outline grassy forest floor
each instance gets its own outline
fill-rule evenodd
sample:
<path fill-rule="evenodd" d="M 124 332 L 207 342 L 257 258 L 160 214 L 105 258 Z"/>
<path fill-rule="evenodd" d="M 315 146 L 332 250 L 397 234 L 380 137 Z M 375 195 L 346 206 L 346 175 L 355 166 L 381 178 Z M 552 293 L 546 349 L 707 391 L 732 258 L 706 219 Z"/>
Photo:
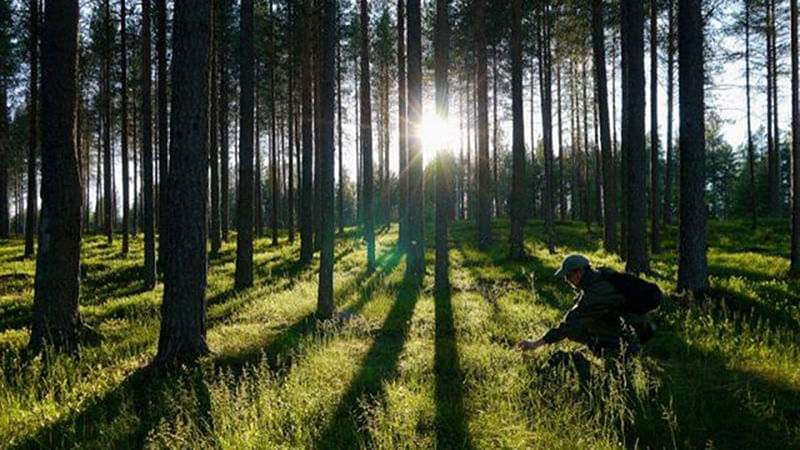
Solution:
<path fill-rule="evenodd" d="M 396 226 L 378 235 L 378 272 L 365 275 L 365 247 L 353 229 L 336 238 L 335 295 L 343 319 L 315 322 L 317 264 L 298 266 L 299 244 L 270 247 L 268 238 L 256 240 L 254 288 L 234 293 L 235 238 L 225 244 L 220 255 L 210 260 L 208 291 L 208 340 L 214 354 L 197 367 L 161 374 L 146 368 L 156 349 L 162 288 L 144 293 L 137 274 L 142 255 L 141 235 L 133 240 L 130 256 L 121 256 L 119 239 L 110 247 L 101 236 L 86 237 L 83 247 L 81 310 L 86 321 L 104 336 L 102 343 L 81 348 L 79 358 L 58 355 L 46 362 L 24 354 L 31 314 L 34 261 L 21 259 L 23 241 L 0 241 L 0 447 L 21 448 L 355 448 L 766 448 L 800 448 L 800 283 L 786 281 L 790 237 L 787 222 L 765 223 L 753 234 L 744 223 L 711 223 L 708 254 L 714 297 L 703 301 L 669 296 L 654 318 L 659 332 L 642 356 L 627 360 L 599 360 L 566 343 L 524 355 L 513 347 L 520 339 L 537 336 L 560 319 L 573 300 L 569 287 L 551 275 L 566 252 L 582 251 L 600 266 L 623 267 L 619 259 L 602 251 L 600 229 L 589 233 L 584 225 L 560 222 L 558 255 L 549 255 L 542 243 L 543 225 L 533 221 L 526 231 L 530 261 L 522 265 L 506 260 L 508 222 L 497 222 L 494 230 L 495 244 L 487 253 L 475 249 L 473 224 L 455 223 L 451 234 L 452 296 L 435 302 L 432 295 L 433 249 L 428 248 L 428 274 L 421 289 L 403 280 L 404 258 L 395 249 Z M 671 295 L 677 275 L 676 229 L 667 228 L 663 253 L 652 257 L 652 279 Z"/>

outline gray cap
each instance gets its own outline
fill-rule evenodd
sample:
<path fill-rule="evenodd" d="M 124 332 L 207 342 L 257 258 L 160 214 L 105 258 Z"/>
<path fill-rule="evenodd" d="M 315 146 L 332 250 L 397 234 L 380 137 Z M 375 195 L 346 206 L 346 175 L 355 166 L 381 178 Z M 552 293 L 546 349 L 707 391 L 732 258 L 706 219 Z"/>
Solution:
<path fill-rule="evenodd" d="M 554 275 L 558 277 L 566 276 L 568 274 L 581 268 L 590 266 L 590 262 L 588 258 L 580 254 L 570 254 L 563 259 L 561 266 L 555 273 Z"/>

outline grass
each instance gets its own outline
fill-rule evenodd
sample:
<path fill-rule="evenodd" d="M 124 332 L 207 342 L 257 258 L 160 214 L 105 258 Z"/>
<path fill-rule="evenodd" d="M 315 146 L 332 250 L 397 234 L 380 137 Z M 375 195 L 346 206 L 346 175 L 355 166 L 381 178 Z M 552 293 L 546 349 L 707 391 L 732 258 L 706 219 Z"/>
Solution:
<path fill-rule="evenodd" d="M 428 274 L 421 285 L 404 278 L 404 256 L 395 250 L 396 226 L 378 236 L 378 271 L 365 274 L 365 247 L 353 229 L 336 239 L 335 290 L 341 320 L 315 321 L 317 263 L 298 265 L 298 244 L 269 245 L 268 238 L 255 241 L 256 286 L 244 292 L 233 291 L 235 244 L 230 240 L 210 263 L 208 292 L 209 344 L 215 353 L 196 367 L 165 373 L 146 368 L 156 349 L 162 288 L 144 292 L 137 270 L 143 257 L 141 236 L 133 238 L 130 255 L 122 257 L 118 241 L 109 247 L 99 235 L 83 240 L 81 313 L 105 337 L 98 345 L 82 347 L 78 356 L 28 357 L 24 350 L 31 314 L 34 261 L 22 259 L 22 241 L 0 241 L 0 448 L 548 448 L 800 448 L 800 283 L 787 280 L 789 235 L 786 223 L 766 223 L 754 234 L 742 222 L 711 223 L 709 238 L 709 263 L 715 296 L 704 301 L 671 295 L 654 316 L 659 332 L 642 356 L 629 360 L 599 360 L 569 342 L 524 355 L 513 347 L 520 339 L 537 336 L 559 320 L 572 301 L 571 291 L 551 274 L 566 253 L 581 250 L 599 265 L 622 268 L 621 260 L 602 251 L 600 231 L 587 232 L 582 224 L 560 223 L 558 255 L 549 255 L 540 239 L 544 230 L 540 221 L 528 224 L 526 245 L 532 258 L 522 265 L 506 260 L 508 222 L 495 223 L 495 244 L 486 253 L 475 249 L 473 224 L 455 223 L 451 234 L 452 295 L 433 299 L 433 250 L 428 249 Z M 675 228 L 667 228 L 663 253 L 652 257 L 652 279 L 671 294 L 676 280 Z"/>

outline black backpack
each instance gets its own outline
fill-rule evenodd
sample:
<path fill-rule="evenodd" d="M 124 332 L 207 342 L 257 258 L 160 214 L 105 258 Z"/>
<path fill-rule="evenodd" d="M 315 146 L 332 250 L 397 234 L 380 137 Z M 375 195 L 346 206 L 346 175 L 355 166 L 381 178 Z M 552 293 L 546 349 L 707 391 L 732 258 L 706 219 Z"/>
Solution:
<path fill-rule="evenodd" d="M 657 285 L 646 281 L 629 273 L 621 273 L 606 268 L 599 270 L 603 279 L 611 283 L 625 298 L 625 309 L 636 314 L 644 314 L 659 307 L 663 298 L 663 294 Z"/>

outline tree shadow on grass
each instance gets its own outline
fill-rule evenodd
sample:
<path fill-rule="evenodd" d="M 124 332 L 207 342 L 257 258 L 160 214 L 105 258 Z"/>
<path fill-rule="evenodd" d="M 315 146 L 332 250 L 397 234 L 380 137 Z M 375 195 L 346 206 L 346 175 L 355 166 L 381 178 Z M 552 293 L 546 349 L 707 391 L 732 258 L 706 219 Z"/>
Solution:
<path fill-rule="evenodd" d="M 685 342 L 672 333 L 652 342 L 664 353 L 669 355 L 656 375 L 660 381 L 659 404 L 652 402 L 639 403 L 635 409 L 634 428 L 640 447 L 659 448 L 674 447 L 671 436 L 675 432 L 676 446 L 686 448 L 708 448 L 710 443 L 715 448 L 738 448 L 759 449 L 798 448 L 800 444 L 800 391 L 766 378 L 760 373 L 731 369 L 729 357 L 718 352 L 706 350 Z M 671 427 L 667 418 L 671 417 L 674 423 Z M 664 407 L 669 407 L 672 412 L 665 412 Z"/>
<path fill-rule="evenodd" d="M 434 358 L 436 417 L 436 448 L 472 448 L 466 422 L 466 413 L 464 407 L 463 374 L 461 369 L 450 292 L 436 294 L 435 305 L 435 354 Z"/>
<path fill-rule="evenodd" d="M 192 425 L 197 427 L 197 435 L 209 435 L 213 427 L 210 396 L 203 378 L 203 367 L 182 368 L 172 371 L 164 371 L 148 367 L 138 369 L 100 398 L 89 400 L 83 408 L 68 414 L 55 422 L 41 428 L 36 434 L 10 446 L 15 449 L 53 449 L 83 447 L 92 448 L 138 449 L 144 447 L 151 430 L 172 422 L 179 416 L 191 418 Z"/>
<path fill-rule="evenodd" d="M 761 319 L 768 321 L 769 325 L 777 328 L 790 330 L 796 333 L 800 333 L 800 324 L 794 317 L 790 311 L 782 310 L 764 301 L 756 300 L 749 296 L 731 289 L 721 288 L 714 288 L 710 297 L 705 301 L 714 302 L 712 306 L 718 310 L 714 312 L 733 311 L 751 317 L 747 322 L 754 323 Z"/>
<path fill-rule="evenodd" d="M 320 434 L 313 447 L 323 449 L 358 448 L 364 439 L 360 434 L 359 407 L 359 399 L 371 399 L 382 394 L 384 382 L 395 376 L 400 356 L 408 336 L 409 322 L 413 314 L 420 292 L 419 280 L 406 278 L 400 287 L 395 301 L 373 343 L 362 361 L 361 369 L 352 381 L 349 387 L 341 398 L 340 402 L 327 426 Z"/>

